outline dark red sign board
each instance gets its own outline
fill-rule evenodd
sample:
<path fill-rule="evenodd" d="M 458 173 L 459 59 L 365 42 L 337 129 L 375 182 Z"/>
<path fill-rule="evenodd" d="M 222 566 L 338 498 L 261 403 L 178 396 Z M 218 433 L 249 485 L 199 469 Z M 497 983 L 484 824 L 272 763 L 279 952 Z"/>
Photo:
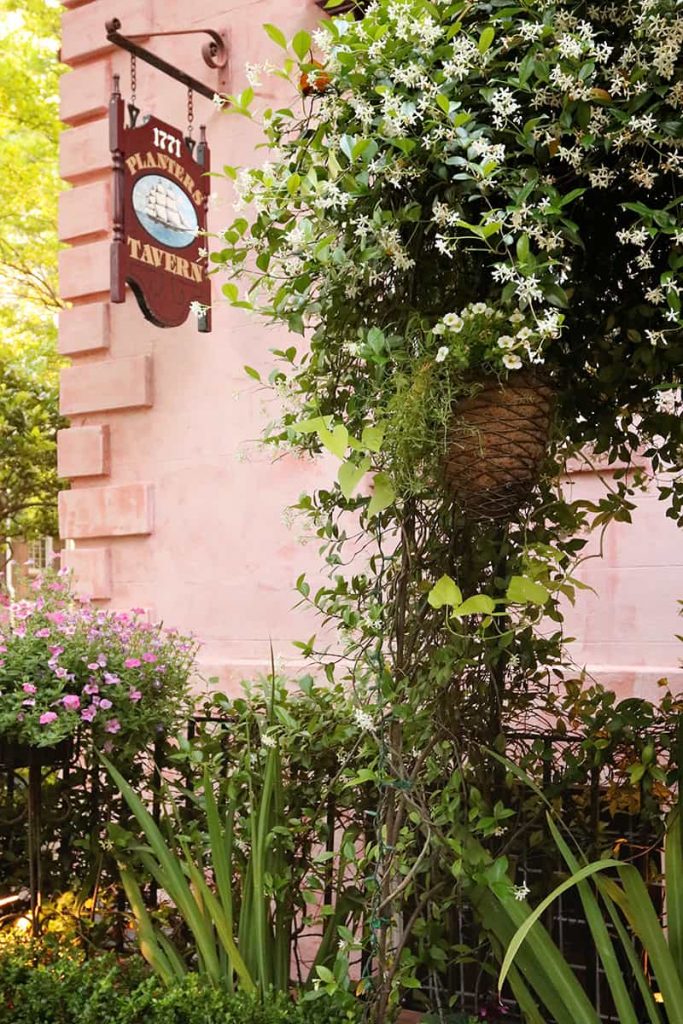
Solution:
<path fill-rule="evenodd" d="M 159 327 L 176 327 L 184 323 L 191 311 L 197 314 L 198 330 L 205 332 L 211 331 L 211 283 L 207 271 L 207 213 L 209 182 L 209 151 L 203 136 L 197 146 L 195 157 L 178 129 L 151 116 L 134 127 L 126 127 L 124 100 L 115 88 L 110 104 L 110 146 L 113 156 L 114 190 L 111 260 L 111 302 L 125 302 L 125 283 L 131 287 L 145 317 Z"/>

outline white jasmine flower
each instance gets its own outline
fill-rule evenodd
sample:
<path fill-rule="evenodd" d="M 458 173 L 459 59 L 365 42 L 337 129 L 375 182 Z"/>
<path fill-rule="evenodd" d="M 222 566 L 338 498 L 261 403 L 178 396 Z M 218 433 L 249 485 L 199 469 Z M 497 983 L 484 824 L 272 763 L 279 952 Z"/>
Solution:
<path fill-rule="evenodd" d="M 364 731 L 374 731 L 374 723 L 371 715 L 359 708 L 356 708 L 353 713 L 354 721 L 359 728 Z"/>
<path fill-rule="evenodd" d="M 524 901 L 530 893 L 530 890 L 524 881 L 521 885 L 513 887 L 513 893 L 515 900 L 520 901 Z"/>
<path fill-rule="evenodd" d="M 189 312 L 198 318 L 208 311 L 209 307 L 197 301 L 191 301 L 189 308 Z"/>
<path fill-rule="evenodd" d="M 264 748 L 272 749 L 276 747 L 277 743 L 275 738 L 268 734 L 264 734 L 261 738 L 261 743 Z"/>
<path fill-rule="evenodd" d="M 262 83 L 260 78 L 260 74 L 262 70 L 261 65 L 247 62 L 245 65 L 245 71 L 247 79 L 250 85 L 255 88 L 260 87 Z"/>
<path fill-rule="evenodd" d="M 226 98 L 215 92 L 212 98 L 212 101 L 217 108 L 220 109 L 224 106 L 227 101 Z"/>
<path fill-rule="evenodd" d="M 507 117 L 513 114 L 519 110 L 519 105 L 512 92 L 509 88 L 500 88 L 491 96 L 491 105 L 496 114 Z"/>
<path fill-rule="evenodd" d="M 444 362 L 449 354 L 449 346 L 441 346 L 438 351 L 435 357 L 435 361 L 438 363 Z"/>

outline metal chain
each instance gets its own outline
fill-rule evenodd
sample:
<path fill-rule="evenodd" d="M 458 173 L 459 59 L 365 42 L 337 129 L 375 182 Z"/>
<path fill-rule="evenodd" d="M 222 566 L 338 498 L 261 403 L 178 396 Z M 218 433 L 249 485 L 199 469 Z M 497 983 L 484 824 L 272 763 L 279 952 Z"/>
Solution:
<path fill-rule="evenodd" d="M 136 90 L 137 86 L 136 67 L 136 56 L 131 53 L 130 64 L 130 77 L 131 99 L 131 103 L 134 107 L 136 103 Z"/>
<path fill-rule="evenodd" d="M 193 95 L 193 90 L 188 87 L 187 102 L 187 115 L 188 125 L 187 130 L 188 138 L 192 136 L 194 116 Z"/>

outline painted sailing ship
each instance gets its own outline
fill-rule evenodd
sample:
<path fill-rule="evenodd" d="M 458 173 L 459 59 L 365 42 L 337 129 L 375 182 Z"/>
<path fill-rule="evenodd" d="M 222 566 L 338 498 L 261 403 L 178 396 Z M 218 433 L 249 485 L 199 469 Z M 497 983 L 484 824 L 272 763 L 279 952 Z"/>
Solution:
<path fill-rule="evenodd" d="M 196 235 L 196 225 L 189 224 L 184 219 L 178 207 L 176 198 L 172 190 L 159 182 L 151 188 L 147 195 L 145 204 L 144 213 L 152 220 L 171 230 L 191 233 L 192 235 Z"/>

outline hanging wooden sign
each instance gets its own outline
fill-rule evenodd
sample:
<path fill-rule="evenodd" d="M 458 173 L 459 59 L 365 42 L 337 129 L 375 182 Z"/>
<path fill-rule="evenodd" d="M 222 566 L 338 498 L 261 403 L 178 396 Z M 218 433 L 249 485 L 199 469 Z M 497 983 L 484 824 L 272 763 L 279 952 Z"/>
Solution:
<path fill-rule="evenodd" d="M 113 157 L 114 188 L 111 257 L 111 302 L 125 302 L 125 284 L 130 286 L 145 317 L 159 327 L 176 327 L 184 323 L 190 313 L 196 314 L 199 331 L 210 332 L 211 283 L 207 273 L 206 239 L 209 180 L 209 152 L 202 129 L 195 156 L 180 130 L 151 116 L 134 126 L 125 126 L 125 107 L 116 76 L 110 106 L 110 147 Z"/>

